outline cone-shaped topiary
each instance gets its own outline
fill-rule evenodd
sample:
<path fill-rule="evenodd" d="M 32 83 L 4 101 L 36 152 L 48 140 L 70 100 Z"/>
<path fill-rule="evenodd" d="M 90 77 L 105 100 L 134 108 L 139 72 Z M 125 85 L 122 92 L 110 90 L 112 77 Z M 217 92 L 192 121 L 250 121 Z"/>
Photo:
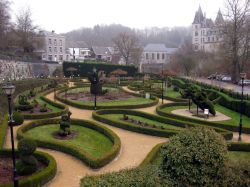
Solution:
<path fill-rule="evenodd" d="M 16 111 L 15 112 L 14 111 L 12 116 L 13 118 L 13 122 L 14 120 L 13 125 L 17 126 L 15 125 L 19 125 L 23 124 L 24 120 L 24 117 L 20 112 Z"/>

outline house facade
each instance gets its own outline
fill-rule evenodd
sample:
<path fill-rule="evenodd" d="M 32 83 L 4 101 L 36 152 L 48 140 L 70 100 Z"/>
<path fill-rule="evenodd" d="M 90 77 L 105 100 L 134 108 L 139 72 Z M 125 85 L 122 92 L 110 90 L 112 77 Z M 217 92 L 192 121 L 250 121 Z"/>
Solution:
<path fill-rule="evenodd" d="M 42 39 L 44 45 L 43 46 L 41 49 L 36 49 L 35 52 L 36 53 L 40 56 L 41 60 L 48 61 L 54 61 L 61 62 L 67 60 L 69 60 L 69 55 L 66 50 L 65 41 L 65 36 L 57 34 L 54 31 L 50 32 L 43 31 L 41 32 L 39 37 Z"/>
<path fill-rule="evenodd" d="M 195 14 L 194 20 L 192 24 L 192 42 L 194 50 L 197 51 L 214 52 L 218 50 L 218 48 L 223 40 L 222 33 L 222 27 L 224 23 L 224 20 L 221 11 L 219 10 L 216 17 L 215 22 L 211 19 L 206 18 L 206 14 L 202 12 L 202 10 L 200 6 L 199 8 Z"/>
<path fill-rule="evenodd" d="M 155 72 L 162 69 L 162 67 L 169 63 L 173 60 L 175 52 L 179 49 L 177 48 L 168 48 L 164 45 L 166 44 L 149 44 L 145 46 L 143 51 L 142 60 L 140 66 L 140 71 L 148 73 L 152 73 L 152 71 Z"/>

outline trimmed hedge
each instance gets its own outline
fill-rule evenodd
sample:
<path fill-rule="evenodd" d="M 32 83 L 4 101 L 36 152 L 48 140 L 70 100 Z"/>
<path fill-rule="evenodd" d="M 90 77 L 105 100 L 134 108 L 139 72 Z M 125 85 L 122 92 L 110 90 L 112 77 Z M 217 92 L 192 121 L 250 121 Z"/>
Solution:
<path fill-rule="evenodd" d="M 23 178 L 19 180 L 19 187 L 39 187 L 45 184 L 51 180 L 53 179 L 56 174 L 57 169 L 57 165 L 55 159 L 47 153 L 39 152 L 38 151 L 34 153 L 34 156 L 40 161 L 47 165 L 47 167 L 35 173 L 30 176 Z M 0 155 L 10 157 L 11 155 L 11 150 L 1 150 L 0 153 Z M 0 187 L 12 187 L 13 185 L 13 183 L 9 183 L 9 184 L 0 185 Z"/>
<path fill-rule="evenodd" d="M 8 114 L 4 115 L 3 121 L 1 125 L 0 126 L 1 127 L 0 132 L 0 151 L 2 149 L 5 141 L 5 137 L 8 127 L 8 115 L 6 115 Z"/>
<path fill-rule="evenodd" d="M 97 120 L 104 123 L 120 128 L 132 131 L 151 135 L 156 136 L 165 137 L 169 137 L 179 132 L 180 131 L 174 130 L 170 130 L 152 129 L 141 127 L 118 120 L 111 119 L 101 115 L 108 114 L 121 114 L 134 115 L 146 118 L 163 123 L 179 127 L 183 127 L 184 128 L 188 126 L 192 127 L 199 126 L 208 126 L 204 124 L 199 124 L 183 121 L 176 119 L 163 117 L 142 112 L 133 110 L 126 110 L 118 109 L 114 110 L 110 109 L 105 109 L 107 110 L 99 110 L 92 113 L 92 117 Z M 229 131 L 216 127 L 212 127 L 214 130 L 222 134 L 226 140 L 231 140 L 233 136 L 233 133 Z"/>
<path fill-rule="evenodd" d="M 119 69 L 123 70 L 127 72 L 127 76 L 136 76 L 134 75 L 138 72 L 138 68 L 134 66 L 130 65 L 119 65 L 109 64 L 106 62 L 63 62 L 63 71 L 65 76 L 67 77 L 71 76 L 71 73 L 72 72 L 70 72 L 66 70 L 70 67 L 76 68 L 78 70 L 72 73 L 74 76 L 75 77 L 77 77 L 79 73 L 80 77 L 88 77 L 88 73 L 93 72 L 93 70 L 94 66 L 97 70 L 98 71 L 103 70 L 101 71 L 105 71 L 106 74 L 108 74 L 115 70 Z"/>
<path fill-rule="evenodd" d="M 237 126 L 233 126 L 231 125 L 225 124 L 218 122 L 214 122 L 203 120 L 201 120 L 185 116 L 174 114 L 170 112 L 166 112 L 162 110 L 167 107 L 178 106 L 188 106 L 188 103 L 166 103 L 168 104 L 164 104 L 157 107 L 156 110 L 157 114 L 161 116 L 178 119 L 184 121 L 188 121 L 194 123 L 201 123 L 205 125 L 213 127 L 217 127 L 225 129 L 231 131 L 238 131 L 238 127 Z M 250 134 L 250 128 L 243 127 L 242 132 L 245 133 Z"/>
<path fill-rule="evenodd" d="M 231 151 L 237 151 L 250 152 L 250 143 L 238 142 L 229 142 L 228 145 L 228 150 Z"/>
<path fill-rule="evenodd" d="M 134 105 L 130 104 L 117 106 L 107 106 L 104 105 L 99 107 L 97 103 L 97 108 L 100 109 L 115 109 L 113 108 L 120 109 L 130 109 L 143 108 L 152 106 L 156 105 L 159 101 L 160 100 L 156 97 L 152 97 L 151 99 L 152 101 L 153 102 L 149 103 Z M 64 103 L 74 107 L 82 109 L 93 110 L 93 107 L 95 107 L 91 105 L 87 105 L 82 103 L 78 103 L 64 98 L 59 96 L 60 93 L 64 92 L 66 88 L 61 90 L 56 95 L 56 99 Z M 140 94 L 134 94 L 129 92 L 129 94 L 133 95 L 138 97 Z M 70 87 L 72 88 L 68 88 L 68 90 L 75 89 L 79 87 Z"/>
<path fill-rule="evenodd" d="M 139 166 L 140 167 L 142 167 L 147 166 L 153 162 L 158 155 L 162 146 L 167 143 L 164 143 L 166 142 L 158 144 L 157 145 L 153 147 L 151 151 L 147 154 L 146 158 L 143 160 Z"/>
<path fill-rule="evenodd" d="M 178 78 L 172 78 L 172 83 L 182 89 L 184 89 L 186 85 L 187 82 L 192 82 L 198 89 L 205 88 L 208 93 L 210 97 L 210 99 L 214 99 L 212 100 L 219 98 L 217 101 L 217 103 L 225 107 L 235 111 L 238 112 L 240 112 L 241 106 L 241 99 L 240 101 L 238 95 L 237 98 L 239 99 L 236 99 L 229 95 L 230 92 L 225 89 L 216 88 L 206 84 L 189 80 Z M 248 100 L 244 100 L 243 103 L 243 114 L 248 115 L 246 116 L 250 117 L 250 101 Z"/>
<path fill-rule="evenodd" d="M 40 99 L 51 105 L 60 109 L 62 110 L 58 112 L 43 113 L 39 114 L 23 114 L 24 118 L 27 119 L 41 119 L 57 117 L 62 115 L 63 114 L 67 113 L 69 109 L 68 108 L 68 107 L 60 103 L 57 103 L 45 97 L 48 94 L 52 92 L 53 92 L 53 90 L 50 90 L 43 92 L 41 96 L 40 95 Z"/>
<path fill-rule="evenodd" d="M 76 157 L 92 168 L 99 168 L 105 165 L 114 159 L 119 152 L 120 151 L 121 143 L 119 138 L 114 132 L 107 128 L 96 123 L 90 121 L 74 119 L 70 119 L 72 124 L 81 126 L 92 129 L 99 132 L 103 134 L 109 139 L 113 142 L 113 147 L 111 151 L 105 154 L 101 157 L 99 158 L 95 158 L 88 153 L 82 150 L 75 148 L 67 146 L 62 142 L 63 143 L 59 143 L 43 140 L 34 140 L 36 141 L 38 146 L 41 147 L 52 149 L 59 151 L 64 152 Z M 18 129 L 17 134 L 17 138 L 20 139 L 26 137 L 30 137 L 25 135 L 25 132 L 33 128 L 49 124 L 58 124 L 62 120 L 60 119 L 44 119 L 46 120 L 33 121 L 26 125 L 24 125 Z"/>

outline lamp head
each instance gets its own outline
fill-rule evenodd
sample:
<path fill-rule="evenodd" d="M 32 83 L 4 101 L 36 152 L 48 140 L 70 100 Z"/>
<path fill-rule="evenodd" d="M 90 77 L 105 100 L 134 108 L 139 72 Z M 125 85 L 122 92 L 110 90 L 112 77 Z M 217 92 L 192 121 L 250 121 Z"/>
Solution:
<path fill-rule="evenodd" d="M 15 86 L 13 85 L 9 82 L 8 82 L 2 86 L 2 88 L 4 92 L 7 96 L 10 96 L 14 94 L 15 90 Z"/>
<path fill-rule="evenodd" d="M 245 79 L 246 77 L 246 73 L 242 73 L 244 72 L 240 73 L 240 77 L 241 79 Z"/>

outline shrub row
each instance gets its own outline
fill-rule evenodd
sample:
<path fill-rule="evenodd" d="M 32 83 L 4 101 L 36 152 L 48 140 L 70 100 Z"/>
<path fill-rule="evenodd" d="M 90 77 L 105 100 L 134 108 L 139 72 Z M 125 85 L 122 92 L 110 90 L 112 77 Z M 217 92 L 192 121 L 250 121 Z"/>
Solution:
<path fill-rule="evenodd" d="M 1 125 L 0 126 L 1 127 L 0 130 L 0 151 L 2 149 L 5 141 L 5 136 L 7 131 L 8 125 L 8 115 L 6 115 L 8 114 L 4 115 L 3 121 Z"/>
<path fill-rule="evenodd" d="M 161 148 L 165 143 L 162 143 L 158 144 L 155 146 L 153 148 L 147 155 L 145 159 L 143 160 L 139 166 L 139 167 L 143 167 L 148 165 L 150 164 L 155 160 L 159 153 Z"/>
<path fill-rule="evenodd" d="M 54 102 L 44 96 L 52 92 L 54 90 L 49 90 L 45 92 L 40 96 L 40 99 L 51 105 L 60 109 L 62 110 L 58 112 L 53 112 L 53 111 L 49 113 L 35 114 L 23 114 L 24 118 L 27 119 L 40 119 L 51 118 L 59 116 L 68 112 L 68 107 L 62 104 Z"/>
<path fill-rule="evenodd" d="M 57 169 L 57 165 L 55 160 L 53 157 L 46 153 L 40 152 L 35 152 L 35 156 L 37 159 L 39 161 L 43 163 L 48 166 L 43 169 L 30 176 L 23 178 L 19 180 L 19 187 L 39 187 L 45 184 L 51 180 L 52 179 L 53 179 L 56 174 Z M 0 150 L 0 155 L 10 157 L 11 155 L 11 150 L 2 150 L 1 152 Z M 9 184 L 0 185 L 0 187 L 12 187 L 13 185 L 13 183 L 9 183 Z M 18 153 L 17 151 L 17 155 L 18 157 Z"/>
<path fill-rule="evenodd" d="M 186 85 L 186 82 L 191 81 L 189 82 L 193 82 L 196 87 L 200 89 L 201 87 L 205 89 L 210 95 L 210 99 L 214 99 L 219 98 L 217 102 L 221 105 L 234 111 L 239 112 L 241 111 L 241 100 L 235 99 L 228 95 L 227 91 L 223 91 L 223 92 L 221 91 L 226 89 L 221 89 L 219 90 L 211 86 L 205 85 L 202 83 L 196 82 L 191 80 L 179 79 L 175 79 L 177 78 L 173 79 L 172 78 L 172 83 L 182 89 L 184 89 Z M 248 100 L 244 100 L 243 103 L 243 114 L 248 115 L 246 116 L 250 117 L 250 101 Z"/>
<path fill-rule="evenodd" d="M 72 62 L 63 62 L 63 71 L 65 76 L 68 77 L 72 75 L 74 75 L 74 77 L 77 77 L 79 73 L 80 77 L 88 77 L 88 74 L 92 72 L 94 67 L 99 71 L 100 70 L 105 71 L 106 74 L 108 74 L 115 70 L 120 69 L 121 69 L 127 72 L 127 76 L 133 76 L 137 73 L 138 69 L 137 67 L 130 65 L 119 65 L 109 64 L 105 62 Z M 77 69 L 77 71 L 73 72 L 68 71 L 66 70 L 70 67 L 72 67 Z"/>
<path fill-rule="evenodd" d="M 213 127 L 217 127 L 225 129 L 231 131 L 238 131 L 238 127 L 237 126 L 233 126 L 231 125 L 225 124 L 218 122 L 214 122 L 202 120 L 197 119 L 180 115 L 176 114 L 174 114 L 170 112 L 163 111 L 164 108 L 175 106 L 188 106 L 188 103 L 183 103 L 179 102 L 181 103 L 169 103 L 158 106 L 156 109 L 157 114 L 161 116 L 178 119 L 184 121 L 188 121 L 194 123 L 201 123 L 205 125 Z M 246 127 L 243 127 L 242 132 L 245 133 L 250 134 L 250 128 Z"/>
<path fill-rule="evenodd" d="M 146 118 L 152 120 L 171 125 L 184 128 L 188 126 L 192 127 L 199 126 L 208 126 L 204 124 L 199 124 L 183 121 L 176 119 L 158 116 L 150 114 L 143 112 L 131 110 L 127 110 L 117 109 L 116 110 L 108 109 L 106 110 L 99 110 L 92 113 L 93 118 L 101 122 L 114 126 L 128 130 L 132 131 L 151 135 L 156 136 L 165 137 L 169 137 L 179 132 L 179 131 L 175 130 L 171 130 L 151 129 L 147 128 L 138 126 L 121 121 L 122 120 L 111 119 L 107 117 L 106 117 L 102 115 L 109 114 L 121 114 L 134 115 Z M 213 127 L 215 130 L 223 135 L 225 139 L 229 140 L 233 138 L 233 133 L 223 129 L 217 127 Z"/>
<path fill-rule="evenodd" d="M 76 157 L 81 160 L 87 165 L 93 168 L 99 168 L 105 165 L 114 159 L 120 150 L 121 144 L 119 137 L 113 132 L 109 129 L 96 123 L 89 121 L 74 119 L 72 119 L 71 122 L 72 124 L 81 126 L 95 130 L 103 134 L 112 141 L 113 145 L 112 150 L 109 152 L 103 155 L 102 157 L 96 158 L 92 156 L 88 153 L 82 150 L 77 149 L 77 148 L 66 146 L 63 142 L 59 143 L 58 143 L 54 141 L 40 140 L 36 140 L 38 146 L 56 150 L 67 153 L 71 155 Z M 17 132 L 17 137 L 18 139 L 26 137 L 25 132 L 33 128 L 49 124 L 58 124 L 62 120 L 58 119 L 44 119 L 46 120 L 41 120 L 32 122 L 19 128 Z"/>
<path fill-rule="evenodd" d="M 98 106 L 97 104 L 97 108 L 100 109 L 115 109 L 113 108 L 122 109 L 128 109 L 143 108 L 153 106 L 157 104 L 159 100 L 155 97 L 152 97 L 152 102 L 143 104 L 134 105 L 130 104 L 118 106 Z M 91 105 L 84 104 L 82 103 L 78 103 L 64 98 L 59 96 L 60 93 L 64 92 L 66 90 L 64 89 L 60 91 L 56 95 L 56 99 L 64 103 L 74 107 L 82 109 L 93 110 L 93 106 Z M 130 94 L 138 97 L 141 94 L 134 94 L 129 92 Z M 67 90 L 78 88 L 76 87 L 72 87 Z"/>

